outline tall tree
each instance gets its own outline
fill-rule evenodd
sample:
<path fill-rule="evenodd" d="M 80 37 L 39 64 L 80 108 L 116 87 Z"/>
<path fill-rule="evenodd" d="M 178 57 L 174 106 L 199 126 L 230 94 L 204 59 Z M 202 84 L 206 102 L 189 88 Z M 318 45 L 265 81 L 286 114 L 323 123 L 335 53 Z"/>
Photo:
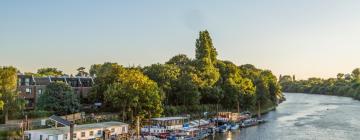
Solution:
<path fill-rule="evenodd" d="M 16 68 L 12 67 L 0 67 L 0 96 L 1 94 L 0 101 L 0 106 L 5 118 L 4 117 L 5 123 L 8 121 L 8 117 L 9 113 L 15 112 L 19 112 L 23 109 L 25 104 L 23 99 L 19 98 L 17 92 L 17 72 Z"/>
<path fill-rule="evenodd" d="M 214 85 L 218 80 L 220 77 L 219 71 L 215 66 L 217 53 L 216 50 L 213 45 L 212 40 L 208 31 L 204 30 L 206 31 L 202 31 L 199 33 L 199 37 L 196 41 L 196 67 L 199 72 L 200 73 L 198 73 L 202 81 L 201 87 L 210 87 Z"/>
<path fill-rule="evenodd" d="M 42 110 L 51 111 L 58 115 L 62 115 L 79 112 L 80 107 L 80 103 L 79 98 L 74 92 L 70 86 L 65 83 L 61 82 L 53 82 L 46 86 L 45 92 L 42 94 L 40 96 L 37 103 L 37 109 Z"/>
<path fill-rule="evenodd" d="M 260 77 L 255 81 L 256 89 L 256 102 L 258 113 L 258 117 L 262 116 L 261 115 L 261 106 L 265 104 L 267 102 L 267 98 L 269 94 L 268 87 L 266 81 L 266 80 L 261 77 Z"/>
<path fill-rule="evenodd" d="M 216 97 L 212 95 L 213 91 L 217 91 L 212 89 L 220 78 L 220 74 L 218 68 L 215 67 L 217 61 L 216 56 L 217 58 L 217 54 L 216 50 L 213 45 L 212 40 L 208 31 L 204 30 L 206 31 L 200 31 L 199 36 L 199 37 L 196 41 L 195 63 L 196 73 L 197 77 L 196 80 L 200 86 L 200 91 L 202 95 L 201 102 L 204 103 L 216 103 L 212 97 Z"/>

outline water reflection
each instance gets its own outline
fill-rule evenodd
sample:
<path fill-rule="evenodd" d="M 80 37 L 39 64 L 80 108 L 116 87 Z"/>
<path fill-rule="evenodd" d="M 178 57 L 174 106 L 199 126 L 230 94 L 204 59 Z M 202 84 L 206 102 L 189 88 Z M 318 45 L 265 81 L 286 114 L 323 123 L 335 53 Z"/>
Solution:
<path fill-rule="evenodd" d="M 282 104 L 275 110 L 263 116 L 269 121 L 262 125 L 252 127 L 232 132 L 217 135 L 211 138 L 207 138 L 210 140 L 356 140 L 360 139 L 360 102 L 350 98 L 342 97 L 329 96 L 294 93 L 285 93 L 287 101 Z"/>

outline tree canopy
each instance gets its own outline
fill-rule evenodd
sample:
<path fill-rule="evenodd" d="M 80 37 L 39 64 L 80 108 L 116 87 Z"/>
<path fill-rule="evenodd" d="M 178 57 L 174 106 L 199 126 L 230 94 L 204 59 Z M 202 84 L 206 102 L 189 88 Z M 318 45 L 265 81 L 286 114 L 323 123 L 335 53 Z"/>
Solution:
<path fill-rule="evenodd" d="M 17 69 L 13 67 L 0 67 L 0 108 L 2 111 L 4 115 L 5 119 L 4 118 L 5 122 L 6 123 L 8 119 L 8 114 L 11 113 L 16 112 L 23 109 L 25 105 L 25 103 L 23 99 L 19 98 L 17 90 Z"/>
<path fill-rule="evenodd" d="M 343 96 L 352 97 L 356 99 L 360 99 L 360 79 L 359 81 L 360 70 L 359 68 L 355 68 L 352 72 L 347 74 L 339 73 L 336 76 L 336 78 L 330 78 L 326 79 L 318 78 L 313 77 L 306 80 L 291 80 L 291 81 L 283 78 L 279 81 L 281 85 L 284 92 L 291 92 L 310 93 L 315 94 L 336 95 Z"/>
<path fill-rule="evenodd" d="M 60 76 L 64 75 L 62 71 L 57 69 L 58 68 L 41 68 L 37 70 L 37 75 L 42 76 Z"/>
<path fill-rule="evenodd" d="M 78 95 L 76 95 L 70 86 L 65 83 L 61 82 L 54 82 L 47 85 L 47 86 L 44 93 L 40 95 L 40 96 L 37 102 L 37 108 L 38 110 L 42 110 L 51 111 L 58 115 L 62 115 L 74 113 L 79 112 L 80 108 L 80 103 Z"/>
<path fill-rule="evenodd" d="M 121 109 L 123 113 L 127 112 L 131 113 L 130 116 L 138 116 L 142 117 L 160 116 L 163 111 L 161 101 L 162 103 L 162 92 L 155 82 L 151 80 L 146 76 L 139 70 L 135 69 L 125 69 L 124 71 L 118 74 L 118 79 L 110 85 L 108 87 L 105 92 L 105 101 L 109 103 L 113 108 Z"/>

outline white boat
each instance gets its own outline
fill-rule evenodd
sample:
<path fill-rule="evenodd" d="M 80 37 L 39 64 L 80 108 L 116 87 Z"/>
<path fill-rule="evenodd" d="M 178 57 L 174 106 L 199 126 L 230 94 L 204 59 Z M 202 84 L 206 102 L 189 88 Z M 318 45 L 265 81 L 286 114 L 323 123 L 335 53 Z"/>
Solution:
<path fill-rule="evenodd" d="M 237 124 L 233 125 L 232 125 L 230 129 L 232 130 L 236 130 L 239 129 L 239 125 Z"/>

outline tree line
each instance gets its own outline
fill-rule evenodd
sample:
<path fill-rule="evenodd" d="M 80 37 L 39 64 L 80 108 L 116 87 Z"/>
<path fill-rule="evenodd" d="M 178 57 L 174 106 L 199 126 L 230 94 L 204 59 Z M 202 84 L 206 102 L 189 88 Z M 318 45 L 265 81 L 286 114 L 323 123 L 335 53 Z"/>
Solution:
<path fill-rule="evenodd" d="M 78 96 L 74 96 L 74 93 L 70 87 L 64 83 L 55 82 L 48 85 L 44 93 L 39 98 L 36 107 L 39 110 L 53 111 L 58 114 L 64 114 L 77 112 L 81 110 L 81 104 L 92 104 L 97 102 L 102 103 L 102 111 L 110 111 L 119 112 L 124 120 L 131 120 L 135 117 L 145 118 L 162 116 L 168 114 L 174 114 L 187 113 L 194 108 L 203 105 L 214 105 L 231 110 L 241 111 L 250 110 L 259 110 L 271 106 L 276 106 L 278 102 L 284 99 L 277 77 L 273 75 L 271 71 L 259 69 L 250 64 L 241 65 L 237 65 L 229 61 L 217 59 L 218 54 L 213 44 L 209 32 L 205 30 L 199 32 L 199 36 L 195 44 L 195 58 L 190 58 L 184 54 L 179 54 L 171 58 L 163 64 L 158 63 L 143 67 L 139 66 L 135 67 L 125 67 L 116 63 L 107 62 L 102 64 L 97 64 L 91 65 L 89 72 L 85 72 L 85 68 L 82 67 L 78 69 L 78 75 L 89 75 L 95 77 L 91 93 L 88 99 L 84 100 L 80 100 Z M 0 92 L 3 96 L 9 92 L 16 92 L 16 80 L 11 83 L 11 86 L 3 85 L 1 81 L 9 77 L 16 79 L 16 69 L 14 68 L 15 72 L 10 76 L 0 77 Z M 41 68 L 35 73 L 26 73 L 37 76 L 60 76 L 64 75 L 61 71 L 55 68 Z M 1 99 L 0 105 L 4 106 L 3 112 L 5 112 L 6 103 L 8 100 Z M 184 108 L 180 112 L 177 107 Z M 210 111 L 216 111 L 212 107 Z"/>
<path fill-rule="evenodd" d="M 351 97 L 355 99 L 360 99 L 360 69 L 356 68 L 350 73 L 345 74 L 343 73 L 338 73 L 335 78 L 330 78 L 326 79 L 318 78 L 313 77 L 306 80 L 296 80 L 294 75 L 293 77 L 289 75 L 280 76 L 280 81 L 279 82 L 281 85 L 284 92 L 310 93 L 314 94 L 318 94 L 333 95 Z"/>

